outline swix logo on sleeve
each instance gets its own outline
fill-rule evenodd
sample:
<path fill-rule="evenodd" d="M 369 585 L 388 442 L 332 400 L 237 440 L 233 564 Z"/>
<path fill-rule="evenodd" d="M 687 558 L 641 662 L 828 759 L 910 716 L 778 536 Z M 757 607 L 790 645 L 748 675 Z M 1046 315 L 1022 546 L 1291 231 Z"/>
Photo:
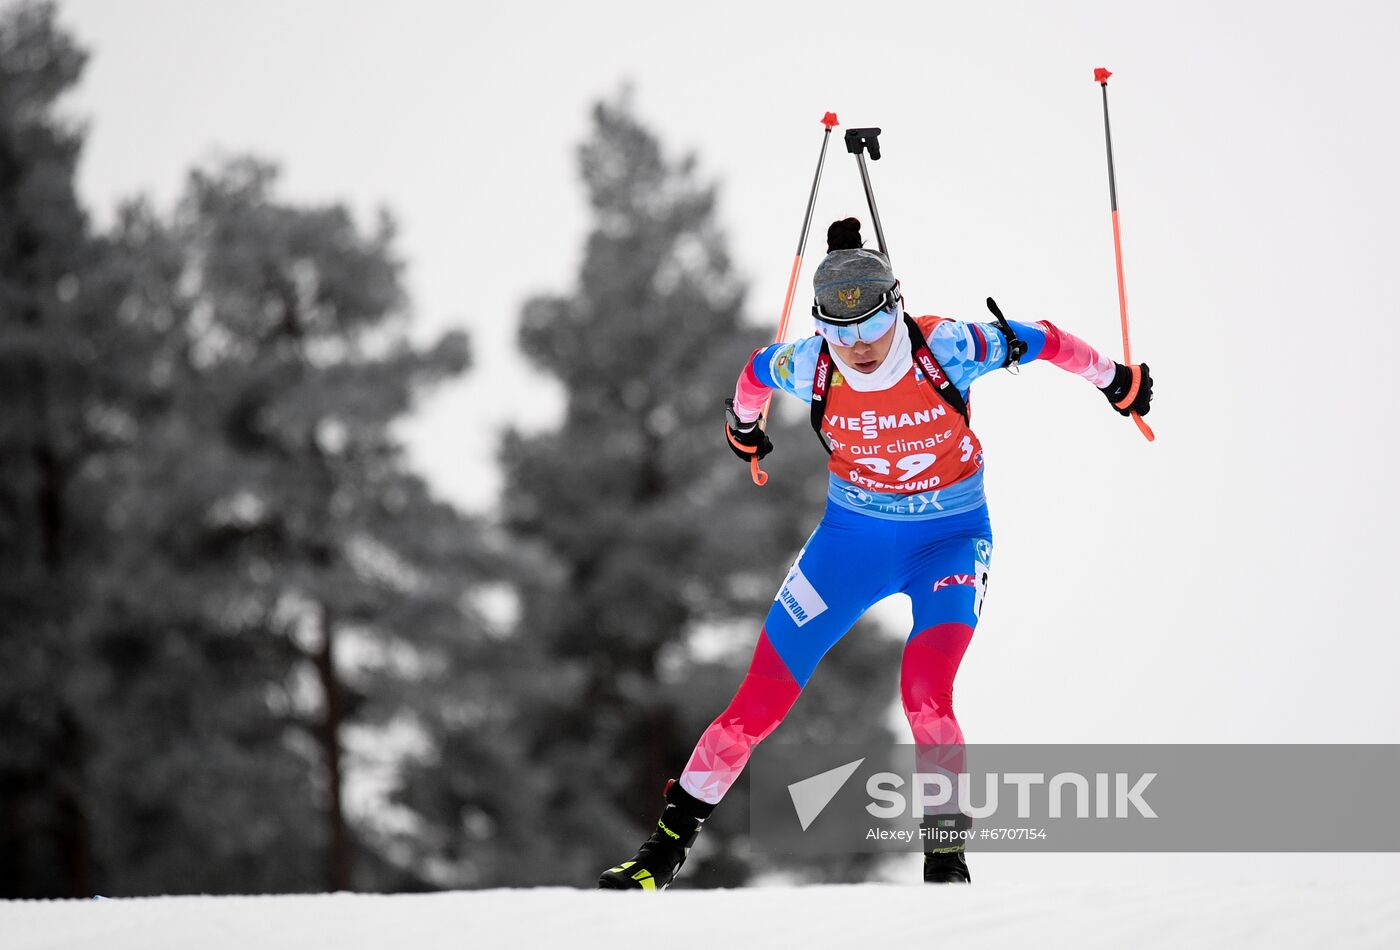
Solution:
<path fill-rule="evenodd" d="M 802 572 L 798 563 L 794 563 L 775 598 L 785 609 L 799 628 L 827 610 L 828 606 Z"/>
<path fill-rule="evenodd" d="M 822 359 L 818 364 L 816 377 L 814 384 L 814 391 L 819 393 L 825 390 L 827 386 L 827 379 L 830 363 Z"/>
<path fill-rule="evenodd" d="M 942 372 L 938 365 L 927 351 L 921 349 L 917 355 L 921 367 L 925 375 L 934 386 L 941 386 L 944 381 Z"/>

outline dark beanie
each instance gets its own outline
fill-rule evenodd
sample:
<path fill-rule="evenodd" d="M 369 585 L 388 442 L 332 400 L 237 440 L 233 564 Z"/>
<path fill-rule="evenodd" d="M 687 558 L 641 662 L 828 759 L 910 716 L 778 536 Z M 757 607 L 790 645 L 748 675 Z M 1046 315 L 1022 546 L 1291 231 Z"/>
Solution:
<path fill-rule="evenodd" d="M 887 258 L 880 252 L 861 248 L 860 222 L 853 217 L 832 222 L 827 231 L 828 253 L 818 266 L 813 278 L 815 298 L 824 313 L 837 317 L 848 313 L 854 315 L 868 311 L 881 294 L 893 288 L 896 282 Z"/>

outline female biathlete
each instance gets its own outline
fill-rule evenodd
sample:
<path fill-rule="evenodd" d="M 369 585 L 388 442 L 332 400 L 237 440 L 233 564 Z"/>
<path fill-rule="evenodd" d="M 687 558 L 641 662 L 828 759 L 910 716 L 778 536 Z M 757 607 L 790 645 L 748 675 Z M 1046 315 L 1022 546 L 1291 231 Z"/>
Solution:
<path fill-rule="evenodd" d="M 770 389 L 779 389 L 813 404 L 812 421 L 830 454 L 828 499 L 824 517 L 787 574 L 758 638 L 749 669 L 728 707 L 705 730 L 678 780 L 667 782 L 663 816 L 635 857 L 601 874 L 600 888 L 663 889 L 673 880 L 704 822 L 743 770 L 755 746 L 778 726 L 827 651 L 873 603 L 898 592 L 912 599 L 914 624 L 901 658 L 901 701 L 917 745 L 961 748 L 964 739 L 951 705 L 954 678 L 980 615 L 992 551 L 992 535 L 983 489 L 983 451 L 967 419 L 969 384 L 990 370 L 1041 359 L 1089 380 L 1122 415 L 1148 413 L 1153 385 L 1146 364 L 1121 365 L 1048 322 L 966 323 L 934 316 L 906 317 L 900 287 L 884 254 L 861 248 L 860 222 L 849 217 L 829 226 L 827 254 L 815 272 L 814 337 L 757 350 L 744 368 L 725 416 L 729 448 L 745 461 L 766 456 L 773 446 L 758 421 Z M 926 849 L 925 882 L 971 882 L 961 843 Z M 932 827 L 965 828 L 967 819 L 956 814 L 924 817 L 926 842 Z"/>

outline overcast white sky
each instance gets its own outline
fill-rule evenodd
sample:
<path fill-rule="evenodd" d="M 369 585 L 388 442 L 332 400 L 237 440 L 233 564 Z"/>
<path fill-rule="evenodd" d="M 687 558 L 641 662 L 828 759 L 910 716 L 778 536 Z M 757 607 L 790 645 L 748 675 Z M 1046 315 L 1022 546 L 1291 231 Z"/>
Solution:
<path fill-rule="evenodd" d="M 80 184 L 87 202 L 105 215 L 119 197 L 143 191 L 170 202 L 190 165 L 219 151 L 254 150 L 284 163 L 287 195 L 391 208 L 399 218 L 411 292 L 425 333 L 456 325 L 470 330 L 477 358 L 469 382 L 436 398 L 411 428 L 415 455 L 443 494 L 483 510 L 497 489 L 494 431 L 507 420 L 547 425 L 560 405 L 514 352 L 514 315 L 530 292 L 567 290 L 588 222 L 573 163 L 590 102 L 634 81 L 638 108 L 673 150 L 696 150 L 706 173 L 723 180 L 721 215 L 759 322 L 775 323 L 826 109 L 849 125 L 882 125 L 885 158 L 871 168 L 894 260 L 913 310 L 981 320 L 988 293 L 1015 319 L 1050 319 L 1121 357 L 1096 66 L 1108 65 L 1135 356 L 1150 362 L 1158 379 L 1152 446 L 1081 381 L 1044 365 L 977 384 L 977 426 L 985 444 L 997 548 L 987 612 L 959 679 L 959 715 L 976 741 L 1400 741 L 1394 494 L 1397 402 L 1389 371 L 1396 324 L 1400 144 L 1392 63 L 1400 6 L 1389 3 L 706 3 L 499 3 L 67 0 L 63 18 L 96 53 L 71 109 L 93 121 Z M 864 208 L 853 161 L 833 149 L 816 225 Z"/>

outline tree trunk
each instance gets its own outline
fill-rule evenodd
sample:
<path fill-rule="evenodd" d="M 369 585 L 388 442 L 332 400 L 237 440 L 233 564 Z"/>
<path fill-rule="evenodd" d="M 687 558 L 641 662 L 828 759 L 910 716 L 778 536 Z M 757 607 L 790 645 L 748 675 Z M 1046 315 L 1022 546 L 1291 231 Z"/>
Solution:
<path fill-rule="evenodd" d="M 85 745 L 81 721 L 60 693 L 50 698 L 58 704 L 56 741 L 50 749 L 49 758 L 59 766 L 50 783 L 59 824 L 54 833 L 68 897 L 92 896 L 92 847 L 84 801 Z M 55 592 L 64 588 L 67 472 L 51 434 L 49 376 L 41 357 L 32 363 L 31 382 L 34 442 L 31 451 L 37 474 L 34 492 L 35 516 L 40 534 L 40 560 Z M 55 661 L 60 669 L 70 669 L 76 633 L 63 605 L 58 607 L 61 615 L 55 618 L 59 641 L 52 644 L 57 654 Z M 42 314 L 37 306 L 27 312 L 26 321 L 31 327 L 42 328 Z"/>
<path fill-rule="evenodd" d="M 60 714 L 60 738 L 65 786 L 58 791 L 59 835 L 69 898 L 91 897 L 93 893 L 91 837 L 89 833 L 88 818 L 82 801 L 85 769 L 84 739 L 81 728 L 71 711 L 64 709 Z"/>
<path fill-rule="evenodd" d="M 353 857 L 352 844 L 343 809 L 343 769 L 340 737 L 343 720 L 343 699 L 335 667 L 335 626 L 328 609 L 322 606 L 320 610 L 320 646 L 316 656 L 316 663 L 324 698 L 323 720 L 320 724 L 319 735 L 324 757 L 327 800 L 328 846 L 327 881 L 330 891 L 340 891 L 352 889 Z"/>
<path fill-rule="evenodd" d="M 41 536 L 42 563 L 51 574 L 58 574 L 64 559 L 63 536 L 65 531 L 63 514 L 65 481 L 62 469 L 56 453 L 43 428 L 46 427 L 41 403 L 39 422 L 41 429 L 33 451 L 38 474 L 35 500 Z"/>

